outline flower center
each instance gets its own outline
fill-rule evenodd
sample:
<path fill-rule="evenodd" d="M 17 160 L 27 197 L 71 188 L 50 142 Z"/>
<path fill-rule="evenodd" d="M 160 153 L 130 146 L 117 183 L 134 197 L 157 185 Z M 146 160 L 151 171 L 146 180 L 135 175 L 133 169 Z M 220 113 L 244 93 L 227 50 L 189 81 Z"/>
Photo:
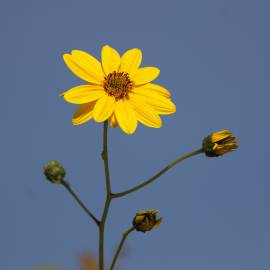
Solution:
<path fill-rule="evenodd" d="M 113 71 L 115 72 L 110 73 L 105 77 L 104 84 L 104 88 L 108 95 L 113 96 L 118 100 L 124 98 L 128 97 L 128 93 L 132 91 L 133 86 L 133 82 L 129 79 L 129 74 L 124 72 L 117 72 Z"/>

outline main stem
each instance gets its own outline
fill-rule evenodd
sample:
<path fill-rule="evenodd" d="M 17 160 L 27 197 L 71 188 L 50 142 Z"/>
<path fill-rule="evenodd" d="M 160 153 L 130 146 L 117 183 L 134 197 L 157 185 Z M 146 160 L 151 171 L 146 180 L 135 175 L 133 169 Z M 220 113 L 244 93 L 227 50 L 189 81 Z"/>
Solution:
<path fill-rule="evenodd" d="M 108 121 L 104 121 L 103 138 L 103 145 L 102 158 L 104 162 L 104 167 L 106 182 L 106 199 L 105 203 L 101 220 L 99 226 L 99 270 L 104 270 L 104 239 L 105 225 L 110 205 L 112 198 L 109 169 L 108 152 L 108 148 L 107 144 L 108 138 Z"/>
<path fill-rule="evenodd" d="M 201 148 L 199 149 L 194 151 L 190 153 L 184 155 L 178 158 L 164 168 L 155 175 L 144 182 L 132 188 L 125 191 L 113 194 L 112 193 L 113 198 L 116 198 L 124 196 L 128 194 L 136 191 L 155 181 L 158 178 L 173 167 L 177 164 L 189 158 L 197 155 L 203 152 L 203 149 Z"/>

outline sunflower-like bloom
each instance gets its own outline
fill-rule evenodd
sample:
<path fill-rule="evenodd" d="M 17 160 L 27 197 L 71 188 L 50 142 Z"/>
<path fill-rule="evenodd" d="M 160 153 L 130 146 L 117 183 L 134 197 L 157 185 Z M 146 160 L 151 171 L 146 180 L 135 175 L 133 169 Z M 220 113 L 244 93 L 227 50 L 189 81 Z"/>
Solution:
<path fill-rule="evenodd" d="M 203 150 L 208 157 L 214 157 L 221 156 L 229 152 L 236 150 L 238 147 L 236 138 L 232 133 L 227 130 L 223 130 L 211 134 L 203 140 Z"/>
<path fill-rule="evenodd" d="M 170 99 L 171 96 L 168 90 L 161 86 L 150 82 L 157 78 L 160 72 L 158 68 L 154 67 L 140 67 L 142 59 L 142 51 L 136 48 L 128 50 L 120 57 L 119 52 L 107 45 L 102 48 L 101 57 L 101 63 L 95 58 L 84 51 L 74 50 L 69 54 L 64 54 L 63 58 L 66 64 L 74 74 L 88 83 L 86 84 L 77 86 L 63 93 L 64 98 L 67 102 L 80 105 L 73 117 L 71 122 L 75 125 L 81 125 L 93 118 L 97 122 L 102 122 L 108 120 L 112 127 L 119 125 L 124 132 L 128 134 L 134 133 L 139 122 L 149 127 L 159 128 L 163 125 L 159 115 L 173 114 L 177 109 Z"/>
<path fill-rule="evenodd" d="M 139 231 L 144 232 L 149 231 L 160 226 L 162 219 L 163 218 L 159 218 L 159 220 L 156 215 L 159 211 L 157 210 L 144 210 L 137 213 L 133 220 L 133 225 L 137 231 Z"/>

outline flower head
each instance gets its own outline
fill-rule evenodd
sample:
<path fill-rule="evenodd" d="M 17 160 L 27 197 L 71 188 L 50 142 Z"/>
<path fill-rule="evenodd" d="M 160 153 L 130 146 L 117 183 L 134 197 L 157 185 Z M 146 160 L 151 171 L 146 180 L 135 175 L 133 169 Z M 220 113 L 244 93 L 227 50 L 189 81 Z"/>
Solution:
<path fill-rule="evenodd" d="M 50 160 L 44 167 L 44 174 L 49 181 L 53 183 L 60 184 L 61 184 L 64 179 L 65 175 L 65 171 L 62 165 L 56 160 Z"/>
<path fill-rule="evenodd" d="M 214 157 L 221 156 L 229 152 L 236 150 L 238 147 L 236 138 L 232 133 L 227 130 L 223 130 L 221 131 L 215 132 L 210 135 L 203 140 L 203 150 L 208 157 Z"/>
<path fill-rule="evenodd" d="M 162 218 L 157 219 L 156 214 L 160 211 L 156 210 L 144 210 L 137 213 L 133 220 L 133 225 L 137 231 L 145 232 L 148 231 L 152 230 L 154 228 L 159 227 L 160 223 L 161 225 Z"/>
<path fill-rule="evenodd" d="M 150 82 L 157 78 L 160 72 L 158 68 L 154 67 L 140 67 L 142 59 L 142 51 L 136 48 L 128 50 L 120 57 L 119 52 L 107 45 L 102 48 L 101 57 L 101 63 L 95 58 L 86 52 L 78 50 L 74 50 L 69 54 L 64 54 L 64 60 L 66 64 L 74 74 L 88 83 L 75 87 L 61 94 L 67 102 L 80 105 L 73 116 L 72 123 L 75 125 L 81 125 L 92 119 L 99 123 L 108 120 L 112 127 L 119 125 L 124 132 L 128 134 L 134 133 L 139 122 L 149 127 L 159 128 L 163 125 L 159 115 L 173 114 L 177 109 L 170 99 L 171 96 L 168 90 L 161 86 Z"/>

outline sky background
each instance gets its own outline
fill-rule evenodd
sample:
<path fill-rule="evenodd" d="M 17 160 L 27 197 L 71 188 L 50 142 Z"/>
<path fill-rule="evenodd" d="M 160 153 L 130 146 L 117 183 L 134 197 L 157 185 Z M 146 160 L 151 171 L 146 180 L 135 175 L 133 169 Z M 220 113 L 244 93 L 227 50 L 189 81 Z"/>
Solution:
<path fill-rule="evenodd" d="M 144 209 L 159 209 L 164 221 L 161 227 L 147 234 L 132 233 L 127 241 L 127 255 L 122 259 L 121 269 L 135 269 L 236 270 L 270 270 L 270 181 L 269 174 L 270 56 L 269 18 L 270 2 L 266 0 L 195 0 L 159 1 L 155 0 L 135 1 L 48 0 L 44 1 L 31 0 L 19 1 L 1 1 L 0 19 L 1 41 L 1 136 L 0 227 L 0 268 L 7 270 L 30 270 L 46 264 L 56 265 L 59 270 L 77 270 L 79 257 L 83 253 L 97 254 L 97 229 L 75 203 L 63 187 L 50 184 L 42 174 L 44 164 L 51 159 L 59 159 L 66 169 L 67 178 L 85 203 L 99 216 L 103 206 L 105 191 L 103 165 L 100 156 L 102 140 L 102 124 L 91 122 L 77 127 L 71 126 L 71 117 L 77 106 L 64 102 L 58 94 L 82 82 L 68 70 L 62 59 L 62 54 L 75 49 L 82 49 L 99 58 L 101 47 L 107 43 L 122 53 L 128 49 L 137 47 L 143 50 L 143 65 L 153 65 L 160 68 L 161 73 L 156 82 L 165 86 L 171 91 L 173 100 L 177 106 L 177 114 L 163 117 L 164 123 L 161 129 L 151 129 L 141 125 L 133 136 L 128 136 L 119 129 L 109 129 L 109 148 L 113 192 L 121 191 L 140 183 L 177 157 L 200 147 L 202 138 L 212 132 L 222 129 L 230 129 L 240 140 L 240 150 L 220 158 L 207 158 L 201 155 L 184 162 L 176 167 L 150 186 L 127 197 L 113 201 L 107 224 L 106 259 L 108 265 L 122 232 L 129 227 L 135 212 Z"/>

